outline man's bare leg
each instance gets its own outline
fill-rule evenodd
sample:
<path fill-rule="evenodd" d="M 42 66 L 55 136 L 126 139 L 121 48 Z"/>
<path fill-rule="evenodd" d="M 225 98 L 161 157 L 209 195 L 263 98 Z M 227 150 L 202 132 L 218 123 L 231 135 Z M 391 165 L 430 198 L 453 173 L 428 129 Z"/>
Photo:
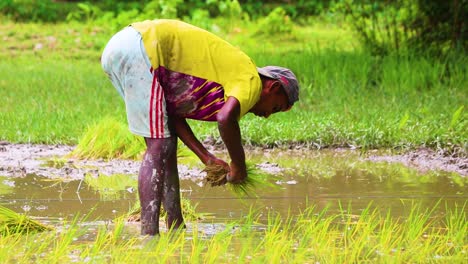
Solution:
<path fill-rule="evenodd" d="M 164 208 L 167 214 L 166 221 L 167 228 L 183 228 L 185 227 L 181 209 L 180 188 L 178 171 L 177 164 L 177 151 L 173 151 L 167 158 L 167 164 L 166 164 L 169 169 L 164 181 L 163 192 L 163 202 Z M 175 149 L 177 149 L 177 139 L 178 138 L 174 137 L 174 141 Z"/>
<path fill-rule="evenodd" d="M 180 198 L 178 185 L 177 160 L 176 145 L 177 141 L 177 137 L 159 139 L 145 138 L 147 149 L 144 155 L 139 174 L 138 181 L 138 185 L 141 208 L 141 235 L 154 235 L 159 233 L 159 222 L 161 203 L 164 200 L 169 205 L 168 215 L 179 215 L 178 219 L 183 221 L 180 212 L 176 212 L 178 206 L 171 206 L 179 204 L 178 210 L 180 211 Z M 174 180 L 174 174 L 177 179 L 177 192 L 171 191 L 175 189 Z M 169 202 L 170 199 L 165 199 L 165 197 L 178 199 L 178 203 L 173 201 Z M 171 179 L 166 183 L 167 179 Z"/>

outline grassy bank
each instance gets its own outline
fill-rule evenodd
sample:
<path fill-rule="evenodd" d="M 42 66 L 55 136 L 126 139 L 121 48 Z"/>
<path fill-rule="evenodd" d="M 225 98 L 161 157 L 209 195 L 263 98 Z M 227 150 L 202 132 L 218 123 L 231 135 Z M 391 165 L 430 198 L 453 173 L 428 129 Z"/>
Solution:
<path fill-rule="evenodd" d="M 258 65 L 276 64 L 289 67 L 296 72 L 301 84 L 300 102 L 292 111 L 272 116 L 267 121 L 250 115 L 240 121 L 245 142 L 258 145 L 303 144 L 316 147 L 349 146 L 368 148 L 407 148 L 426 146 L 466 155 L 468 126 L 466 109 L 468 81 L 466 77 L 468 61 L 466 56 L 455 56 L 442 60 L 428 57 L 411 55 L 376 58 L 361 50 L 346 27 L 317 23 L 307 27 L 297 27 L 294 35 L 278 39 L 254 35 L 247 26 L 228 33 L 218 33 L 232 42 L 248 53 Z M 125 112 L 123 103 L 101 70 L 99 60 L 100 52 L 108 39 L 114 33 L 109 29 L 90 25 L 64 24 L 55 25 L 17 24 L 6 22 L 1 26 L 0 63 L 0 96 L 3 102 L 0 106 L 0 139 L 16 142 L 76 144 L 88 125 L 98 122 L 106 116 L 113 116 L 125 124 Z M 192 122 L 194 129 L 201 139 L 210 136 L 219 137 L 213 123 Z"/>

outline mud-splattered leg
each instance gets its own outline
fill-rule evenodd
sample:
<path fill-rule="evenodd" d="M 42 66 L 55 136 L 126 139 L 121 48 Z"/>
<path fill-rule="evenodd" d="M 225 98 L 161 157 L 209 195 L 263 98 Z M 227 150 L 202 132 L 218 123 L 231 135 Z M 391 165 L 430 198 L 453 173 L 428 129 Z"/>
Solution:
<path fill-rule="evenodd" d="M 182 214 L 180 196 L 180 188 L 178 171 L 177 166 L 177 151 L 172 151 L 167 158 L 167 172 L 164 183 L 163 192 L 163 204 L 167 214 L 166 224 L 168 228 L 183 228 L 185 227 L 183 218 Z M 174 141 L 175 149 L 177 149 L 177 138 L 173 137 Z"/>
<path fill-rule="evenodd" d="M 159 233 L 159 220 L 161 204 L 163 197 L 164 180 L 170 176 L 173 169 L 170 160 L 174 159 L 168 157 L 176 156 L 176 137 L 171 138 L 155 139 L 149 138 L 145 138 L 147 149 L 144 155 L 139 174 L 138 181 L 138 186 L 141 209 L 141 235 L 154 235 Z M 177 161 L 175 161 L 176 167 L 177 169 Z"/>

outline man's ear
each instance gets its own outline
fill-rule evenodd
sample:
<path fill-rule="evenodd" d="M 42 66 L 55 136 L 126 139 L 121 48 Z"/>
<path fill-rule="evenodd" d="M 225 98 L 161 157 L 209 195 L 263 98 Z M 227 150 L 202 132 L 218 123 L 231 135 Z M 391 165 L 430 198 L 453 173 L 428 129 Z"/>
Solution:
<path fill-rule="evenodd" d="M 272 82 L 270 87 L 271 91 L 275 93 L 279 93 L 282 92 L 282 88 L 283 90 L 281 83 L 278 81 L 276 80 Z"/>

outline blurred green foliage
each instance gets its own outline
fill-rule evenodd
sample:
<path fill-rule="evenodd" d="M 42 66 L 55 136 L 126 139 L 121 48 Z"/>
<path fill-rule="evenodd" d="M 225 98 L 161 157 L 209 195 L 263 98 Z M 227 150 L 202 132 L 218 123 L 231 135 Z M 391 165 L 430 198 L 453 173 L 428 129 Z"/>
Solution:
<path fill-rule="evenodd" d="M 65 3 L 58 3 L 54 1 L 50 0 L 0 0 L 0 14 L 4 15 L 9 19 L 16 21 L 20 21 L 24 22 L 28 21 L 35 22 L 55 22 L 63 20 L 67 16 L 69 12 L 72 12 L 75 7 L 75 4 Z"/>
<path fill-rule="evenodd" d="M 79 12 L 83 4 L 97 8 L 105 12 L 111 12 L 116 15 L 122 12 L 133 10 L 140 12 L 154 12 L 166 16 L 170 14 L 180 18 L 192 15 L 200 10 L 205 10 L 212 17 L 231 15 L 238 15 L 241 9 L 252 18 L 256 18 L 264 16 L 273 11 L 276 7 L 281 6 L 291 17 L 295 18 L 312 15 L 318 15 L 336 1 L 315 0 L 317 1 L 303 0 L 272 0 L 263 1 L 249 0 L 153 0 L 152 1 L 134 0 L 129 1 L 121 0 L 83 1 L 71 0 L 60 1 L 46 0 L 2 0 L 0 3 L 0 13 L 16 21 L 53 22 L 64 21 L 70 12 Z M 151 11 L 148 9 L 155 9 Z"/>
<path fill-rule="evenodd" d="M 121 0 L 85 1 L 21 0 L 1 0 L 0 5 L 0 15 L 14 21 L 50 22 L 71 21 L 110 25 L 112 29 L 116 30 L 134 21 L 158 18 L 179 18 L 209 30 L 214 31 L 211 19 L 221 17 L 228 21 L 230 31 L 235 29 L 234 20 L 254 20 L 259 22 L 258 34 L 291 34 L 294 22 L 301 23 L 311 23 L 308 17 L 313 16 L 325 17 L 337 20 L 346 17 L 366 47 L 375 55 L 385 55 L 392 52 L 401 53 L 409 51 L 427 52 L 437 55 L 442 55 L 453 49 L 457 49 L 466 52 L 468 45 L 468 37 L 466 21 L 468 14 L 468 0 L 391 0 L 387 1 L 365 0 L 334 0 L 330 1 L 320 0 L 268 0 L 264 1 L 246 0 L 157 0 L 147 1 L 139 0 L 125 1 Z"/>
<path fill-rule="evenodd" d="M 376 55 L 385 55 L 391 52 L 402 53 L 409 51 L 428 53 L 439 56 L 455 49 L 466 52 L 468 45 L 468 37 L 466 19 L 468 15 L 468 0 L 402 0 L 384 1 L 362 0 L 342 0 L 334 7 L 345 14 L 365 45 Z"/>
<path fill-rule="evenodd" d="M 257 32 L 268 35 L 271 34 L 288 34 L 292 33 L 293 29 L 293 24 L 286 12 L 282 7 L 277 7 L 269 14 L 264 18 L 260 20 L 258 30 Z"/>

